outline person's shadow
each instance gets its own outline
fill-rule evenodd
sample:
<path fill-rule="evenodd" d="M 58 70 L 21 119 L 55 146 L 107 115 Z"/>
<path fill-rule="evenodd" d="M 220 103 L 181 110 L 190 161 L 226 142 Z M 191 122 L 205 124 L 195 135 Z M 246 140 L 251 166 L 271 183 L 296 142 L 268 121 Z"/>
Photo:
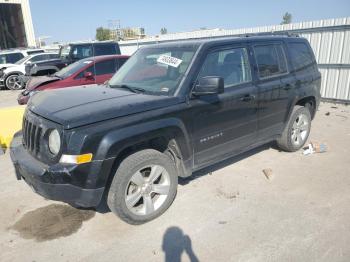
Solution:
<path fill-rule="evenodd" d="M 166 230 L 166 231 L 163 237 L 163 241 L 162 248 L 165 254 L 165 261 L 168 262 L 180 262 L 181 260 L 181 256 L 184 251 L 186 252 L 191 262 L 199 262 L 198 258 L 196 256 L 193 251 L 190 237 L 188 235 L 184 235 L 183 231 L 180 228 L 176 227 L 171 227 Z"/>

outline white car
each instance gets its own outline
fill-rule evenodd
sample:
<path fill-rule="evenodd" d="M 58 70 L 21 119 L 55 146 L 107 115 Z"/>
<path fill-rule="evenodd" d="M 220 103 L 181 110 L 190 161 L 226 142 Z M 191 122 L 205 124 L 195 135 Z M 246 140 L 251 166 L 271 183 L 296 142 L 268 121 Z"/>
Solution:
<path fill-rule="evenodd" d="M 24 88 L 23 81 L 21 81 L 20 76 L 25 75 L 25 66 L 30 63 L 42 61 L 46 60 L 57 59 L 59 55 L 56 53 L 41 53 L 37 54 L 30 55 L 25 57 L 13 64 L 0 64 L 0 89 L 5 88 L 13 90 L 18 90 Z"/>
<path fill-rule="evenodd" d="M 26 49 L 12 49 L 0 51 L 0 64 L 13 64 L 20 60 L 21 59 L 27 56 L 45 52 L 44 49 L 32 49 L 28 48 Z"/>

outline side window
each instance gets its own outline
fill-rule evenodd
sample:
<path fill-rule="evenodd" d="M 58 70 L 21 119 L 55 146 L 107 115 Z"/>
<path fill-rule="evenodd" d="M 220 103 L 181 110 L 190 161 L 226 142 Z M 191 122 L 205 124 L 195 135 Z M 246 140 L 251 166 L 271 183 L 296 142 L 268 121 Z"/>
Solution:
<path fill-rule="evenodd" d="M 114 59 L 110 59 L 112 60 L 108 60 L 96 63 L 95 68 L 96 72 L 96 76 L 97 75 L 114 74 L 116 70 L 115 61 Z"/>
<path fill-rule="evenodd" d="M 256 60 L 258 66 L 259 78 L 266 78 L 279 75 L 287 72 L 287 65 L 285 55 L 283 48 L 281 44 L 272 44 L 268 45 L 262 45 L 254 46 L 254 51 Z"/>
<path fill-rule="evenodd" d="M 55 59 L 59 58 L 59 54 L 49 54 L 49 59 Z"/>
<path fill-rule="evenodd" d="M 108 55 L 117 54 L 116 46 L 113 44 L 99 44 L 94 46 L 95 56 Z"/>
<path fill-rule="evenodd" d="M 127 58 L 118 58 L 117 60 L 116 58 L 117 64 L 117 69 L 118 69 L 129 59 Z"/>
<path fill-rule="evenodd" d="M 233 49 L 228 49 L 211 52 L 206 58 L 199 74 L 199 78 L 207 76 L 221 76 L 224 80 L 224 86 L 228 87 L 244 83 L 251 81 L 251 72 L 248 57 L 248 53 L 246 48 L 231 48 Z"/>
<path fill-rule="evenodd" d="M 25 56 L 21 53 L 13 53 L 11 54 L 7 54 L 6 57 L 7 63 L 14 63 L 18 61 L 24 57 Z"/>
<path fill-rule="evenodd" d="M 84 74 L 87 72 L 91 72 L 93 75 L 94 77 L 95 73 L 94 66 L 93 64 L 92 66 L 90 66 L 76 76 L 75 79 L 80 79 L 84 78 Z"/>
<path fill-rule="evenodd" d="M 311 65 L 315 63 L 314 57 L 309 47 L 304 43 L 291 43 L 289 44 L 290 48 L 291 60 L 293 66 L 295 70 L 300 70 Z"/>
<path fill-rule="evenodd" d="M 30 59 L 29 61 L 32 62 L 42 61 L 48 59 L 48 56 L 45 54 L 41 55 L 38 55 Z"/>
<path fill-rule="evenodd" d="M 72 50 L 72 54 L 73 58 L 77 59 L 81 59 L 91 57 L 92 55 L 92 49 L 91 45 L 77 45 L 79 46 L 74 46 Z"/>

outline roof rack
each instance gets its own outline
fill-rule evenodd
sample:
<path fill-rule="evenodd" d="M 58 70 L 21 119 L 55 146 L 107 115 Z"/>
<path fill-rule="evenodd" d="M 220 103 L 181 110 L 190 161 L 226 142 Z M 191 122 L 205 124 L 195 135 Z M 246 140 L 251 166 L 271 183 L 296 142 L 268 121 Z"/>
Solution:
<path fill-rule="evenodd" d="M 295 37 L 300 37 L 299 34 L 286 31 L 274 31 L 270 32 L 266 32 L 256 33 L 243 34 L 241 35 L 247 37 L 260 36 L 278 36 Z"/>

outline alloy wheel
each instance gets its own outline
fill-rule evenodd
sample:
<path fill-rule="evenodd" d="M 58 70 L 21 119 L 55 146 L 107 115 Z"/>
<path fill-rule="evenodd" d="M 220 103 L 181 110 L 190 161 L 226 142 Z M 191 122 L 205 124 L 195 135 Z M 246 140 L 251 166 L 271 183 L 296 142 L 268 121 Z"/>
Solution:
<path fill-rule="evenodd" d="M 298 146 L 302 145 L 305 141 L 306 140 L 309 129 L 309 125 L 310 125 L 309 121 L 306 115 L 304 114 L 299 114 L 295 120 L 292 127 L 291 138 L 292 143 L 297 146 Z"/>
<path fill-rule="evenodd" d="M 157 210 L 163 205 L 169 195 L 171 179 L 169 174 L 165 168 L 159 165 L 151 165 L 143 168 L 134 173 L 128 183 L 126 188 L 125 195 L 125 202 L 127 207 L 133 214 L 138 215 L 149 215 L 153 213 Z"/>

